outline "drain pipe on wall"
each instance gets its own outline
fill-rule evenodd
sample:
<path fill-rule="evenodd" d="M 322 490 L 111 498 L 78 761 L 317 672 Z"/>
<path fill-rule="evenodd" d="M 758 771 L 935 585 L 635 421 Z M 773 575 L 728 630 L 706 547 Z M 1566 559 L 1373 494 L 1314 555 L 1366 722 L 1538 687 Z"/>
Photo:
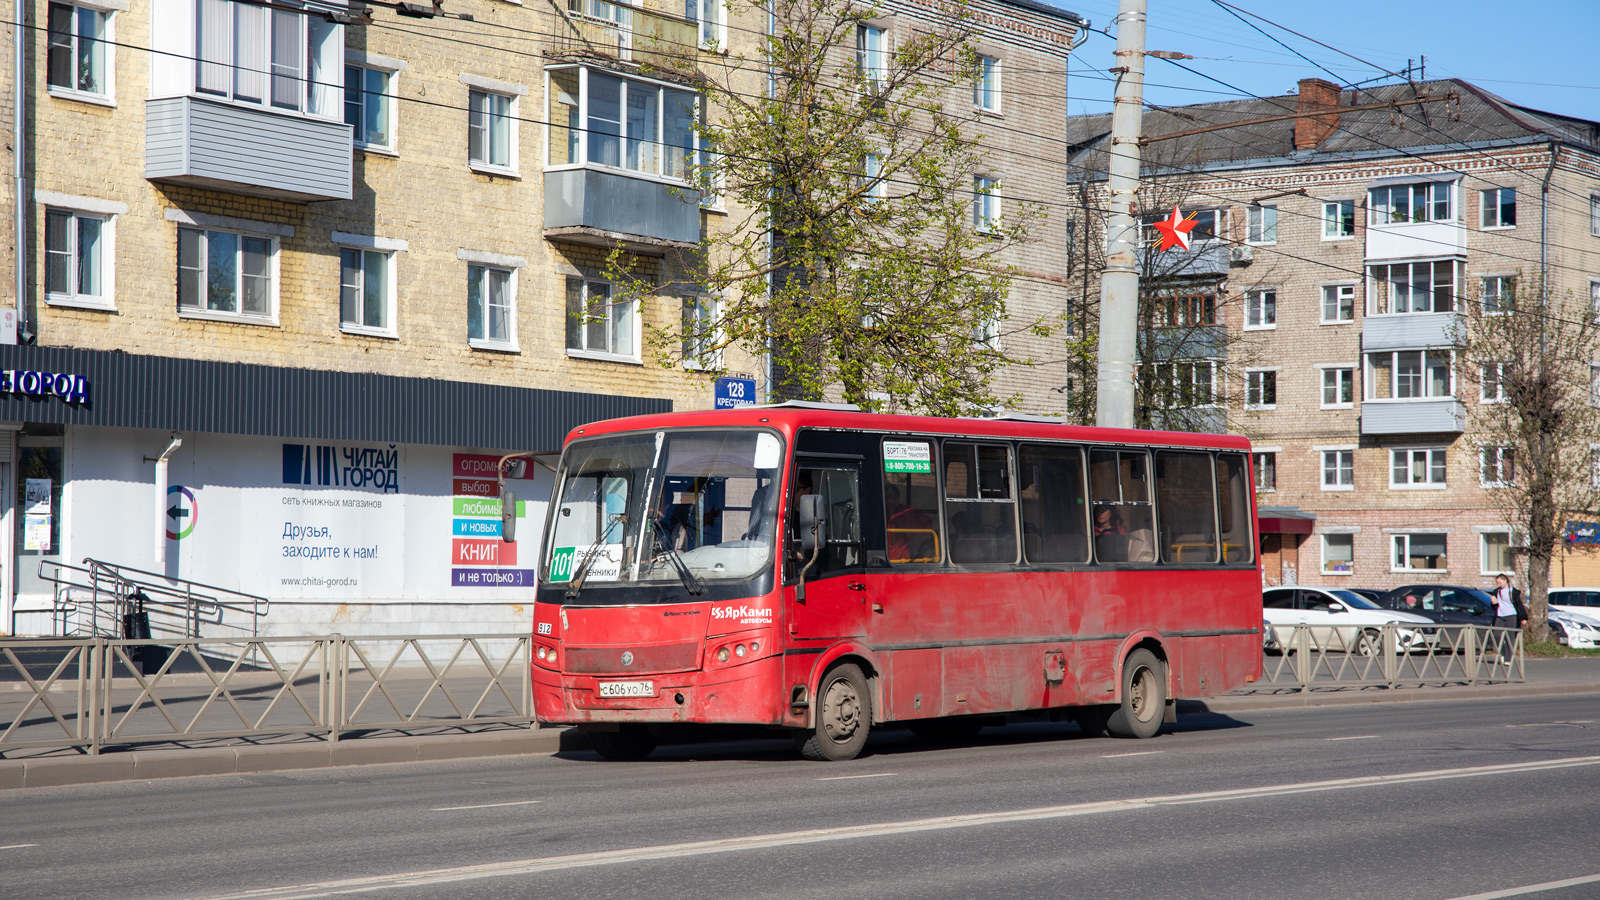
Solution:
<path fill-rule="evenodd" d="M 28 260 L 26 229 L 31 208 L 26 195 L 26 176 L 24 164 L 26 75 L 24 34 L 27 4 L 19 0 L 14 0 L 15 15 L 13 25 L 14 65 L 14 94 L 13 107 L 14 131 L 12 144 L 14 164 L 15 200 L 15 275 L 16 307 L 14 328 L 7 333 L 0 332 L 0 338 L 9 337 L 9 343 L 20 343 L 26 331 L 26 307 Z"/>
<path fill-rule="evenodd" d="M 1541 305 L 1547 306 L 1549 298 L 1549 265 L 1548 260 L 1549 252 L 1548 233 L 1549 191 L 1554 169 L 1557 163 L 1559 148 L 1558 142 L 1552 141 L 1549 146 L 1550 154 L 1549 163 L 1541 183 L 1541 215 L 1540 248 Z"/>
<path fill-rule="evenodd" d="M 173 432 L 166 448 L 155 458 L 145 457 L 143 461 L 155 463 L 154 483 L 156 507 L 156 524 L 154 548 L 155 569 L 159 570 L 164 569 L 166 563 L 168 504 L 169 493 L 168 478 L 168 462 L 170 455 L 182 445 L 183 439 L 179 433 Z M 179 519 L 179 532 L 183 530 Z"/>

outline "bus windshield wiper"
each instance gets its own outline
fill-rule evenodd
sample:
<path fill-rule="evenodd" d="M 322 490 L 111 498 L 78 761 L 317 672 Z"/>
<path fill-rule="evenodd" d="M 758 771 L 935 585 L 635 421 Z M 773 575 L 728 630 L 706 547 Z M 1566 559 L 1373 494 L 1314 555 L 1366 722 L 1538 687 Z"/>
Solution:
<path fill-rule="evenodd" d="M 605 529 L 587 549 L 574 572 L 565 595 L 568 599 L 576 599 L 582 591 L 588 573 L 594 561 L 615 527 L 619 524 L 625 522 L 627 517 L 625 513 L 613 513 Z"/>
<path fill-rule="evenodd" d="M 647 525 L 651 532 L 655 541 L 665 553 L 666 558 L 671 563 L 683 584 L 690 594 L 696 596 L 704 593 L 704 583 L 692 573 L 676 549 L 672 547 L 655 523 L 651 520 Z"/>

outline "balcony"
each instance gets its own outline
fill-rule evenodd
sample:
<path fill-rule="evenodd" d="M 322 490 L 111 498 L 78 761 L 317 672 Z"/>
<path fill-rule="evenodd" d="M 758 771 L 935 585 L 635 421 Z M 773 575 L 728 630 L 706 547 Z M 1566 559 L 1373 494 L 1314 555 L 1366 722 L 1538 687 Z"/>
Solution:
<path fill-rule="evenodd" d="M 559 27 L 552 56 L 559 58 L 600 56 L 638 64 L 643 68 L 691 76 L 695 72 L 699 34 L 695 23 L 636 6 L 604 0 L 567 0 L 566 21 Z"/>
<path fill-rule="evenodd" d="M 1190 250 L 1173 248 L 1160 252 L 1143 248 L 1137 251 L 1137 263 L 1142 277 L 1152 279 L 1181 278 L 1216 278 L 1227 277 L 1230 263 L 1229 244 L 1214 240 L 1195 241 Z"/>
<path fill-rule="evenodd" d="M 1457 342 L 1455 334 L 1460 315 L 1453 313 L 1415 313 L 1409 314 L 1381 316 L 1370 315 L 1363 318 L 1361 343 L 1363 351 L 1373 351 L 1451 347 Z"/>
<path fill-rule="evenodd" d="M 632 252 L 659 256 L 672 249 L 687 249 L 699 244 L 701 219 L 698 190 L 596 168 L 572 168 L 545 172 L 545 238 L 608 248 L 619 245 Z"/>
<path fill-rule="evenodd" d="M 1437 399 L 1390 401 L 1363 401 L 1361 419 L 1361 435 L 1432 434 L 1460 434 L 1464 429 L 1464 407 L 1460 400 L 1451 397 Z"/>
<path fill-rule="evenodd" d="M 1411 222 L 1369 226 L 1366 231 L 1365 256 L 1367 262 L 1458 256 L 1465 253 L 1466 228 L 1458 222 Z"/>
<path fill-rule="evenodd" d="M 352 131 L 346 124 L 188 96 L 147 100 L 146 112 L 146 178 L 153 181 L 297 202 L 352 198 Z"/>

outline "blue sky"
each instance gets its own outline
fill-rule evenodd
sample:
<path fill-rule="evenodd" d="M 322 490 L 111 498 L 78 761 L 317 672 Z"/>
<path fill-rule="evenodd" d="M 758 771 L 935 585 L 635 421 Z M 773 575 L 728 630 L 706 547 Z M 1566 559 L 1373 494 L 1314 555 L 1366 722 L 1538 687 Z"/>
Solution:
<path fill-rule="evenodd" d="M 1161 105 L 1180 105 L 1241 97 L 1240 91 L 1266 96 L 1287 93 L 1303 77 L 1335 78 L 1312 63 L 1323 65 L 1347 85 L 1383 75 L 1373 64 L 1396 72 L 1425 55 L 1427 78 L 1458 77 L 1518 104 L 1600 122 L 1600 0 L 1536 0 L 1519 4 L 1483 0 L 1339 0 L 1312 2 L 1229 0 L 1234 5 L 1338 49 L 1333 51 L 1249 16 L 1245 18 L 1314 62 L 1309 62 L 1255 30 L 1211 0 L 1149 0 L 1147 49 L 1179 51 L 1197 58 L 1181 64 L 1241 90 L 1235 90 L 1155 58 L 1146 63 L 1146 100 Z M 1071 59 L 1071 114 L 1108 112 L 1110 108 L 1114 38 L 1092 33 Z M 1110 32 L 1118 0 L 1045 0 L 1090 19 L 1092 28 Z"/>

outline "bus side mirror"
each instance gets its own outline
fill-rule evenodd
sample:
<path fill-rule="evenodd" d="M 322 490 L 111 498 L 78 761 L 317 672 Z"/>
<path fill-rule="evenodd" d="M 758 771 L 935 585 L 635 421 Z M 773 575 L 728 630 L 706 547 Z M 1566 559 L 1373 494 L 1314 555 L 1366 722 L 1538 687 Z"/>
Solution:
<path fill-rule="evenodd" d="M 514 491 L 503 491 L 501 498 L 502 512 L 501 510 L 502 541 L 508 543 L 514 543 L 516 539 L 517 503 Z"/>
<path fill-rule="evenodd" d="M 797 512 L 800 535 L 801 548 L 803 552 L 811 553 L 821 546 L 826 546 L 828 540 L 824 501 L 823 495 L 817 494 L 807 494 L 799 497 L 797 505 Z"/>
<path fill-rule="evenodd" d="M 528 462 L 527 458 L 519 458 L 506 461 L 505 468 L 505 477 L 513 479 L 523 479 L 526 477 Z"/>

